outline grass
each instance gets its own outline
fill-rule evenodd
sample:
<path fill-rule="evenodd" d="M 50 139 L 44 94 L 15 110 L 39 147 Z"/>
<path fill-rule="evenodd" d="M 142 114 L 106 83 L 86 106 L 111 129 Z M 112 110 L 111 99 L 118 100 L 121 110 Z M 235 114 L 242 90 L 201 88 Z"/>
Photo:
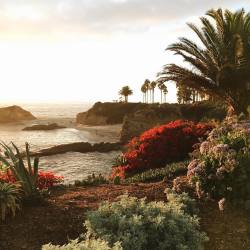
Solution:
<path fill-rule="evenodd" d="M 189 161 L 186 160 L 186 161 L 171 163 L 172 164 L 167 164 L 166 166 L 162 168 L 152 169 L 146 171 L 135 175 L 126 179 L 125 182 L 125 183 L 129 184 L 130 183 L 137 183 L 142 182 L 144 183 L 161 181 L 162 180 L 166 177 L 169 178 L 183 174 L 185 174 L 187 169 L 187 164 L 188 166 Z"/>

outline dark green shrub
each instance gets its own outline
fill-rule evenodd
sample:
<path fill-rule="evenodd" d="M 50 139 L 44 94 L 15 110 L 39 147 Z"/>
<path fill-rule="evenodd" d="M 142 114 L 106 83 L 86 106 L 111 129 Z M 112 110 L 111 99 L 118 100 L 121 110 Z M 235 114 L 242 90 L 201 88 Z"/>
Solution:
<path fill-rule="evenodd" d="M 82 180 L 76 180 L 74 184 L 76 186 L 95 186 L 103 184 L 106 184 L 110 182 L 101 174 L 97 175 L 96 176 L 93 172 L 93 174 L 88 176 L 86 179 Z"/>
<path fill-rule="evenodd" d="M 15 216 L 16 210 L 20 209 L 19 201 L 20 197 L 20 188 L 18 185 L 9 183 L 0 182 L 0 216 L 1 220 L 5 220 L 7 214 L 10 213 L 14 216 Z"/>
<path fill-rule="evenodd" d="M 145 182 L 143 183 L 151 182 L 160 181 L 164 179 L 165 177 L 170 178 L 181 174 L 186 173 L 188 162 L 189 161 L 185 161 L 181 162 L 167 164 L 164 168 L 151 169 L 141 173 L 135 175 L 126 179 L 125 178 L 125 183 L 132 183 Z"/>

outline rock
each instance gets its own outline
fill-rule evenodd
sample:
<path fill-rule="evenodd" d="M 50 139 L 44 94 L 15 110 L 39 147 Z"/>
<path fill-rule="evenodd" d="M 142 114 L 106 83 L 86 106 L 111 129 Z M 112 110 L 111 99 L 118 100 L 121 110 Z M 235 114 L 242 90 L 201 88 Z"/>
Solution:
<path fill-rule="evenodd" d="M 180 119 L 187 120 L 191 120 L 197 122 L 203 120 L 215 119 L 220 120 L 224 119 L 226 115 L 226 108 L 221 105 L 212 104 L 208 102 L 199 102 L 201 103 L 189 104 L 163 104 L 159 105 L 155 104 L 150 104 L 140 109 L 138 109 L 133 113 L 131 113 L 125 116 L 124 121 L 122 127 L 120 139 L 121 143 L 126 143 L 132 138 L 139 135 L 145 131 L 153 127 L 157 126 L 176 120 Z"/>
<path fill-rule="evenodd" d="M 18 106 L 8 106 L 10 107 L 6 107 L 0 108 L 0 123 L 9 123 L 25 121 L 35 120 L 36 118 L 29 112 L 25 110 Z"/>
<path fill-rule="evenodd" d="M 42 124 L 34 125 L 27 127 L 24 128 L 23 131 L 30 131 L 45 130 L 43 131 L 49 130 L 53 130 L 66 128 L 65 126 L 61 126 L 56 123 L 53 123 L 45 125 Z"/>
<path fill-rule="evenodd" d="M 39 152 L 31 153 L 31 156 L 48 156 L 58 154 L 63 154 L 69 152 L 78 152 L 82 153 L 93 152 L 106 152 L 120 150 L 122 146 L 119 142 L 117 143 L 102 142 L 102 143 L 91 144 L 87 142 L 79 142 L 75 143 L 65 144 L 54 146 L 50 148 L 40 150 Z"/>
<path fill-rule="evenodd" d="M 78 124 L 90 125 L 99 126 L 97 125 L 102 125 L 121 124 L 122 123 L 125 116 L 126 115 L 134 112 L 139 108 L 146 106 L 146 104 L 138 103 L 114 103 L 106 102 L 107 103 L 96 102 L 93 107 L 86 112 L 81 113 L 77 114 L 76 120 Z"/>

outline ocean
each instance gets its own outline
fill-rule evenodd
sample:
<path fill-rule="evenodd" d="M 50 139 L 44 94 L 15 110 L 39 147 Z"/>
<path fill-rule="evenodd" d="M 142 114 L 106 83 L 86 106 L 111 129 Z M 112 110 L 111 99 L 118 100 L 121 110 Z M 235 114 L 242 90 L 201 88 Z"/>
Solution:
<path fill-rule="evenodd" d="M 32 113 L 37 119 L 34 121 L 22 122 L 14 124 L 0 124 L 0 140 L 8 144 L 12 141 L 17 145 L 22 148 L 27 141 L 31 147 L 31 151 L 37 151 L 37 150 L 61 144 L 77 142 L 85 142 L 96 143 L 104 141 L 105 142 L 115 142 L 119 140 L 120 125 L 106 126 L 89 126 L 77 125 L 75 122 L 76 113 L 87 111 L 92 105 L 91 103 L 78 103 L 56 104 L 49 103 L 47 104 L 35 104 L 23 103 L 18 105 Z M 112 164 L 114 159 L 120 152 L 115 151 L 107 153 L 100 153 L 96 152 L 92 153 L 78 153 L 74 152 L 58 155 L 49 156 L 40 158 L 40 168 L 44 170 L 51 171 L 57 174 L 64 176 L 64 180 L 65 184 L 74 182 L 74 180 L 80 180 L 85 178 L 92 173 L 108 175 L 110 173 Z M 53 122 L 55 122 L 68 128 L 50 131 L 21 131 L 24 127 L 36 124 L 47 124 Z M 10 106 L 5 104 L 0 106 Z"/>

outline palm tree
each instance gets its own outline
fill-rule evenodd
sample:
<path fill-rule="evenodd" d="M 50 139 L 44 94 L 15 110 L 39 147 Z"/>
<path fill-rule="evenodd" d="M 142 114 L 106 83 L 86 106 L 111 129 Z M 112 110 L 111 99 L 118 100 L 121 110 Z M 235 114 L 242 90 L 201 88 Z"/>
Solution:
<path fill-rule="evenodd" d="M 167 88 L 167 86 L 163 84 L 163 91 L 164 99 L 164 103 L 166 103 L 166 99 L 168 91 Z"/>
<path fill-rule="evenodd" d="M 161 95 L 161 103 L 163 103 L 163 94 L 164 86 L 167 87 L 165 86 L 163 81 L 159 81 L 158 84 L 158 88 L 160 89 Z"/>
<path fill-rule="evenodd" d="M 154 102 L 154 91 L 157 85 L 158 84 L 154 81 L 153 80 L 150 84 L 150 88 L 152 92 L 151 101 L 153 104 Z"/>
<path fill-rule="evenodd" d="M 145 87 L 146 91 L 146 103 L 148 103 L 148 93 L 150 90 L 150 80 L 146 79 L 144 82 Z"/>
<path fill-rule="evenodd" d="M 177 87 L 177 100 L 179 104 L 189 103 L 192 99 L 191 97 L 192 93 L 191 89 L 185 85 L 177 83 L 176 85 Z"/>
<path fill-rule="evenodd" d="M 122 87 L 123 88 L 119 91 L 119 95 L 124 96 L 124 100 L 126 104 L 128 101 L 128 96 L 133 94 L 133 92 L 130 88 L 129 86 L 126 86 Z"/>
<path fill-rule="evenodd" d="M 141 87 L 141 91 L 143 94 L 143 103 L 146 103 L 146 94 L 147 90 L 145 85 L 144 83 Z"/>
<path fill-rule="evenodd" d="M 202 28 L 198 28 L 195 24 L 187 24 L 197 35 L 202 45 L 200 46 L 194 42 L 186 38 L 180 38 L 179 42 L 170 45 L 167 49 L 182 57 L 191 67 L 184 67 L 174 64 L 165 65 L 162 72 L 158 74 L 162 80 L 171 80 L 190 87 L 207 94 L 219 97 L 232 107 L 236 113 L 247 113 L 247 108 L 250 103 L 250 13 L 245 13 L 244 9 L 234 12 L 227 10 L 217 9 L 219 10 L 209 10 L 206 17 L 201 17 Z"/>

